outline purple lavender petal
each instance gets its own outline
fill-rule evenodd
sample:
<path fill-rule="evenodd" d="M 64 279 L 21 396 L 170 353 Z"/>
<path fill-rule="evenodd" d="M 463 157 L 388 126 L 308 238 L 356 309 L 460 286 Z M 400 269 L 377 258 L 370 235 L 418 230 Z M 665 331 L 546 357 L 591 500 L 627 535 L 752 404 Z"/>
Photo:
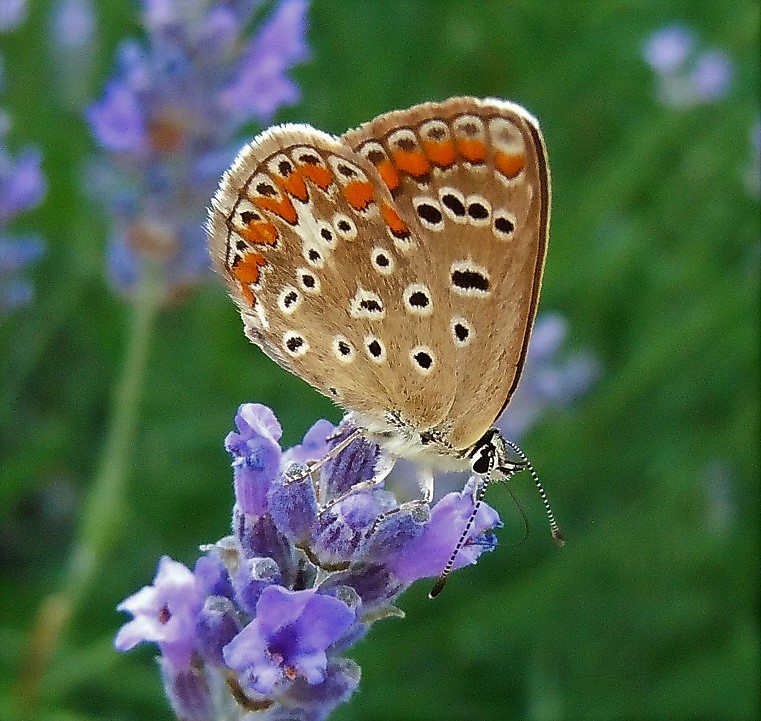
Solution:
<path fill-rule="evenodd" d="M 279 568 L 273 559 L 266 557 L 243 559 L 234 575 L 233 582 L 235 589 L 235 599 L 241 608 L 252 615 L 256 613 L 257 604 L 262 593 L 268 586 L 282 582 Z"/>
<path fill-rule="evenodd" d="M 304 40 L 306 32 L 306 12 L 309 4 L 304 0 L 284 0 L 248 47 L 236 76 L 232 83 L 221 93 L 220 102 L 227 111 L 243 117 L 250 115 L 264 123 L 269 123 L 280 106 L 296 102 L 300 96 L 298 86 L 285 75 L 294 64 L 307 60 L 308 50 Z"/>
<path fill-rule="evenodd" d="M 111 155 L 105 161 L 122 174 L 132 188 L 134 202 L 125 207 L 123 190 L 94 184 L 91 192 L 114 215 L 115 237 L 132 234 L 134 226 L 144 227 L 158 217 L 164 219 L 172 247 L 171 257 L 160 257 L 160 271 L 167 301 L 182 296 L 187 288 L 207 276 L 209 265 L 201 216 L 233 145 L 239 147 L 242 125 L 252 119 L 251 109 L 234 102 L 226 107 L 218 99 L 237 82 L 256 93 L 250 102 L 262 117 L 270 117 L 283 102 L 298 98 L 298 89 L 286 74 L 293 64 L 306 57 L 305 33 L 307 0 L 287 0 L 276 5 L 252 42 L 248 38 L 259 0 L 233 0 L 184 4 L 175 0 L 145 0 L 143 20 L 147 33 L 145 42 L 124 41 L 118 50 L 117 69 L 100 100 L 89 108 L 88 117 L 94 136 Z M 135 244 L 128 253 L 122 247 L 109 254 L 110 276 L 119 290 L 133 294 L 148 262 L 156 263 L 152 245 Z M 122 271 L 118 266 L 123 259 L 127 267 Z"/>
<path fill-rule="evenodd" d="M 330 495 L 339 496 L 358 483 L 372 478 L 379 458 L 379 449 L 377 445 L 368 441 L 362 437 L 358 437 L 337 455 L 329 459 L 323 467 L 322 473 L 327 482 Z M 355 432 L 357 428 L 344 422 L 328 440 L 328 449 L 331 450 Z"/>
<path fill-rule="evenodd" d="M 234 592 L 228 571 L 221 559 L 213 550 L 204 555 L 196 561 L 193 572 L 204 596 L 225 596 L 229 598 L 233 598 Z"/>
<path fill-rule="evenodd" d="M 176 0 L 143 0 L 145 24 L 152 32 L 161 31 L 165 26 L 178 25 L 181 19 L 181 9 Z"/>
<path fill-rule="evenodd" d="M 210 683 L 205 669 L 192 666 L 177 666 L 165 657 L 159 659 L 165 692 L 177 717 L 186 721 L 213 721 L 218 718 L 215 712 Z"/>
<path fill-rule="evenodd" d="M 116 153 L 133 153 L 139 155 L 148 152 L 149 146 L 143 113 L 139 103 L 133 92 L 121 83 L 112 82 L 106 88 L 103 98 L 98 102 L 92 104 L 87 112 L 87 118 L 93 133 L 102 146 Z"/>
<path fill-rule="evenodd" d="M 430 519 L 417 542 L 401 549 L 398 555 L 392 556 L 387 560 L 387 564 L 394 574 L 403 582 L 410 583 L 421 578 L 437 576 L 443 569 L 449 559 L 474 507 L 473 496 L 473 482 L 470 481 L 461 493 L 450 493 L 439 501 L 432 509 Z M 459 552 L 454 564 L 454 570 L 475 562 L 484 550 L 491 550 L 491 544 L 481 545 L 479 538 L 485 532 L 502 525 L 497 512 L 486 504 L 482 503 L 466 543 Z"/>
<path fill-rule="evenodd" d="M 92 40 L 96 27 L 96 21 L 93 7 L 89 0 L 59 0 L 54 7 L 51 25 L 53 40 L 56 44 L 69 49 L 80 49 L 88 45 Z"/>
<path fill-rule="evenodd" d="M 321 513 L 313 545 L 313 550 L 323 563 L 336 565 L 351 560 L 363 539 L 380 515 L 396 507 L 396 502 L 392 495 L 384 491 L 364 491 L 350 494 L 343 500 Z"/>
<path fill-rule="evenodd" d="M 284 466 L 290 462 L 305 464 L 323 459 L 327 455 L 329 447 L 328 438 L 336 432 L 336 427 L 327 420 L 319 419 L 305 434 L 301 444 L 288 449 L 284 454 L 283 459 Z"/>
<path fill-rule="evenodd" d="M 359 666 L 351 660 L 339 658 L 329 662 L 325 672 L 324 680 L 318 684 L 311 684 L 298 677 L 289 688 L 285 694 L 288 699 L 302 707 L 307 708 L 326 715 L 337 705 L 349 699 L 357 687 L 360 679 L 361 674 Z M 324 717 L 318 714 L 317 718 Z"/>
<path fill-rule="evenodd" d="M 362 545 L 359 552 L 367 561 L 377 561 L 384 562 L 388 559 L 393 559 L 420 541 L 430 517 L 426 505 L 415 508 L 402 510 L 389 514 L 379 524 L 377 530 L 368 537 Z"/>
<path fill-rule="evenodd" d="M 235 419 L 239 432 L 228 434 L 225 444 L 228 451 L 233 457 L 236 500 L 245 514 L 259 516 L 267 511 L 267 494 L 271 485 L 279 470 L 281 462 L 281 451 L 278 441 L 282 433 L 281 427 L 271 410 L 261 404 L 242 404 Z"/>
<path fill-rule="evenodd" d="M 257 605 L 256 618 L 224 648 L 223 655 L 228 666 L 245 674 L 250 687 L 260 693 L 269 694 L 278 682 L 292 675 L 302 675 L 311 685 L 324 680 L 327 666 L 326 650 L 354 623 L 354 613 L 341 601 L 334 597 L 321 595 L 314 590 L 292 591 L 276 586 L 270 586 L 264 590 Z"/>
<path fill-rule="evenodd" d="M 320 585 L 320 589 L 328 593 L 332 589 L 341 586 L 347 586 L 351 588 L 358 594 L 362 601 L 362 606 L 365 611 L 372 608 L 385 605 L 399 594 L 407 584 L 403 582 L 383 564 L 377 563 L 359 563 L 351 566 L 348 570 L 334 573 Z"/>
<path fill-rule="evenodd" d="M 198 43 L 202 53 L 208 58 L 213 58 L 231 51 L 240 31 L 241 19 L 240 15 L 231 8 L 223 5 L 215 5 L 209 9 L 205 22 L 198 39 Z"/>
<path fill-rule="evenodd" d="M 297 545 L 307 543 L 312 540 L 318 521 L 318 503 L 312 479 L 308 474 L 299 480 L 291 480 L 287 474 L 282 474 L 270 487 L 268 499 L 268 506 L 273 519 L 280 531 L 293 543 Z M 306 467 L 297 465 L 295 470 L 301 469 L 306 473 Z"/>
<path fill-rule="evenodd" d="M 114 644 L 118 651 L 126 651 L 145 641 L 158 643 L 164 654 L 179 666 L 188 665 L 194 646 L 196 615 L 202 606 L 203 599 L 195 577 L 184 565 L 164 556 L 160 561 L 153 585 L 144 587 L 118 605 L 117 610 L 131 613 L 134 619 L 122 626 L 115 639 Z"/>
<path fill-rule="evenodd" d="M 228 597 L 212 596 L 207 598 L 203 607 L 198 615 L 196 625 L 196 636 L 198 649 L 204 659 L 210 663 L 220 665 L 224 664 L 223 649 L 241 630 L 238 620 L 238 611 Z"/>
<path fill-rule="evenodd" d="M 259 516 L 255 516 L 243 513 L 236 504 L 233 519 L 233 530 L 247 558 L 262 557 L 270 557 L 275 561 L 280 569 L 284 585 L 289 585 L 294 581 L 297 570 L 295 557 L 293 548 L 286 537 L 279 531 L 269 513 Z"/>
<path fill-rule="evenodd" d="M 38 259 L 43 253 L 45 245 L 41 239 L 35 236 L 27 236 L 8 238 L 0 236 L 0 274 L 7 274 L 16 272 Z"/>
<path fill-rule="evenodd" d="M 0 224 L 5 223 L 10 218 L 20 212 L 38 205 L 46 192 L 46 183 L 41 171 L 41 155 L 36 149 L 28 149 L 23 152 L 14 160 L 0 150 Z"/>

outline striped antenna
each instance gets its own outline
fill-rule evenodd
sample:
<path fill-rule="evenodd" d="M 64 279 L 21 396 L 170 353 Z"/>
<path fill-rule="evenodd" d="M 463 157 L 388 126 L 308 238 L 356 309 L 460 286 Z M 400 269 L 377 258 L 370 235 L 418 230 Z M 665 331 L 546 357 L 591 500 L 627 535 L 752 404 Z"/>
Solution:
<path fill-rule="evenodd" d="M 429 593 L 429 598 L 433 600 L 443 589 L 452 570 L 456 557 L 463 546 L 473 525 L 491 479 L 491 476 L 485 476 L 483 480 L 477 496 L 474 508 L 445 567 L 439 576 L 434 586 Z"/>
<path fill-rule="evenodd" d="M 562 547 L 565 541 L 562 533 L 557 523 L 546 493 L 540 480 L 533 466 L 521 449 L 514 443 L 508 439 L 504 439 L 505 443 L 517 454 L 530 474 L 538 490 L 549 521 L 551 534 L 554 541 L 558 547 Z"/>
<path fill-rule="evenodd" d="M 514 474 L 525 469 L 528 470 L 538 490 L 547 515 L 553 540 L 558 547 L 562 547 L 565 541 L 562 533 L 557 523 L 546 493 L 535 469 L 522 450 L 513 442 L 503 438 L 502 440 L 517 454 L 521 462 L 520 466 L 516 463 L 504 468 L 495 468 L 505 477 L 498 479 L 503 482 L 509 481 Z M 432 599 L 439 595 L 445 586 L 457 556 L 467 540 L 488 487 L 492 481 L 492 473 L 483 477 L 473 510 L 446 565 L 429 593 L 429 598 Z M 518 504 L 525 522 L 526 518 L 522 507 Z M 517 502 L 511 490 L 511 497 Z"/>

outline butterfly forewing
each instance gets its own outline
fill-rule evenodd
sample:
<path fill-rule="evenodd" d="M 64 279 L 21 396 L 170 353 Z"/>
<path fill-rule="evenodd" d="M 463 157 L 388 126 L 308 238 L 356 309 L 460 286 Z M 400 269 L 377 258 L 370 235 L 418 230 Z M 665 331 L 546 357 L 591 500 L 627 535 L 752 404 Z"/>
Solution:
<path fill-rule="evenodd" d="M 455 391 L 451 383 L 444 389 L 423 382 L 423 375 L 412 384 L 399 377 L 405 365 L 412 371 L 411 338 L 422 338 L 429 314 L 413 314 L 405 319 L 403 292 L 413 284 L 409 259 L 421 247 L 400 219 L 396 204 L 375 168 L 338 139 L 305 126 L 281 126 L 266 132 L 245 148 L 226 175 L 213 202 L 210 225 L 212 255 L 242 313 L 247 335 L 277 362 L 347 408 L 382 423 L 387 411 L 412 405 L 422 411 L 415 420 L 433 426 L 446 416 Z M 428 375 L 452 379 L 455 367 L 443 356 L 443 349 L 420 348 L 438 361 Z"/>
<path fill-rule="evenodd" d="M 536 121 L 519 106 L 502 101 L 457 98 L 438 104 L 428 103 L 406 110 L 389 113 L 344 136 L 348 144 L 377 165 L 392 192 L 404 219 L 416 227 L 423 252 L 410 258 L 411 265 L 434 286 L 439 308 L 432 316 L 428 335 L 446 341 L 446 351 L 454 360 L 456 394 L 447 417 L 446 439 L 456 450 L 470 447 L 490 427 L 504 408 L 518 383 L 538 302 L 549 224 L 549 179 L 544 144 Z"/>
<path fill-rule="evenodd" d="M 546 244 L 549 209 L 549 182 L 543 142 L 536 122 L 520 108 L 502 101 L 460 98 L 386 114 L 338 139 L 305 125 L 279 126 L 263 133 L 244 149 L 224 177 L 212 205 L 209 227 L 212 255 L 242 313 L 248 336 L 276 361 L 349 409 L 374 431 L 398 426 L 414 438 L 435 438 L 443 453 L 469 448 L 495 420 L 510 397 L 518 381 L 537 304 Z"/>

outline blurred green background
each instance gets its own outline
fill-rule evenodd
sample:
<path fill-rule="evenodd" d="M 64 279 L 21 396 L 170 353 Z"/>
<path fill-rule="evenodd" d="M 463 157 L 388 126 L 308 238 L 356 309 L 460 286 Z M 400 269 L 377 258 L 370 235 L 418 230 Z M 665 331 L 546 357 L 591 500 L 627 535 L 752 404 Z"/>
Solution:
<path fill-rule="evenodd" d="M 443 596 L 428 602 L 429 582 L 417 584 L 400 600 L 408 618 L 380 623 L 350 654 L 364 670 L 359 692 L 333 715 L 335 720 L 456 719 L 756 719 L 759 699 L 759 199 L 746 185 L 754 153 L 748 133 L 759 115 L 759 3 L 750 1 L 585 3 L 315 0 L 310 15 L 311 62 L 296 69 L 304 100 L 278 115 L 339 133 L 384 111 L 457 94 L 502 96 L 522 103 L 540 119 L 550 151 L 554 200 L 550 247 L 540 312 L 559 311 L 570 323 L 569 347 L 594 351 L 603 369 L 597 382 L 574 407 L 549 412 L 523 441 L 546 485 L 568 542 L 561 552 L 549 542 L 540 502 L 527 478 L 515 481 L 533 530 L 524 544 L 521 518 L 504 489 L 493 488 L 489 499 L 507 522 L 497 551 L 454 577 Z M 0 103 L 12 117 L 11 147 L 40 144 L 49 190 L 44 203 L 13 226 L 45 235 L 48 251 L 30 273 L 38 293 L 33 303 L 2 320 L 0 431 L 0 714 L 9 714 L 41 599 L 60 587 L 83 499 L 95 473 L 128 335 L 131 308 L 111 292 L 103 273 L 107 221 L 82 193 L 82 165 L 95 149 L 85 122 L 62 98 L 47 49 L 47 2 L 33 2 L 25 25 L 0 37 L 6 83 Z M 270 362 L 244 339 L 238 314 L 218 283 L 211 280 L 157 318 L 117 541 L 42 679 L 39 719 L 170 719 L 150 647 L 119 656 L 110 644 L 123 619 L 115 604 L 151 579 L 161 553 L 192 564 L 199 545 L 226 534 L 232 500 L 229 459 L 222 446 L 239 402 L 256 401 L 271 405 L 284 425 L 284 445 L 294 444 L 318 417 L 340 418 L 332 404 Z M 735 75 L 725 97 L 686 109 L 659 103 L 654 75 L 641 56 L 649 34 L 675 21 L 688 25 L 705 47 L 721 47 L 735 63 Z M 117 42 L 140 31 L 136 3 L 97 4 L 101 45 L 92 99 L 112 71 Z"/>

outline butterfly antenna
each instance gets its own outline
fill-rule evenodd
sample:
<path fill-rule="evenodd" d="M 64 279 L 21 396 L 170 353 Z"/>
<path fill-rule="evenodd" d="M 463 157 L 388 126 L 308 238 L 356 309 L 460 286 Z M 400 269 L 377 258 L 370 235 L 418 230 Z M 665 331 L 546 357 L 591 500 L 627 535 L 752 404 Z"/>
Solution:
<path fill-rule="evenodd" d="M 485 476 L 479 490 L 473 510 L 446 565 L 437 580 L 434 586 L 429 593 L 429 598 L 433 599 L 442 591 L 452 570 L 456 557 L 466 541 L 477 515 L 489 484 L 490 480 L 490 476 Z"/>
<path fill-rule="evenodd" d="M 517 445 L 508 439 L 504 439 L 506 444 L 518 455 L 525 467 L 529 472 L 536 486 L 545 509 L 550 526 L 551 535 L 557 546 L 560 547 L 564 545 L 564 537 L 557 523 L 546 493 L 540 480 L 533 466 L 524 453 Z"/>
<path fill-rule="evenodd" d="M 516 545 L 520 546 L 528 539 L 530 528 L 528 517 L 522 503 L 514 493 L 511 487 L 507 485 L 507 490 L 519 511 L 524 523 L 524 536 Z"/>

